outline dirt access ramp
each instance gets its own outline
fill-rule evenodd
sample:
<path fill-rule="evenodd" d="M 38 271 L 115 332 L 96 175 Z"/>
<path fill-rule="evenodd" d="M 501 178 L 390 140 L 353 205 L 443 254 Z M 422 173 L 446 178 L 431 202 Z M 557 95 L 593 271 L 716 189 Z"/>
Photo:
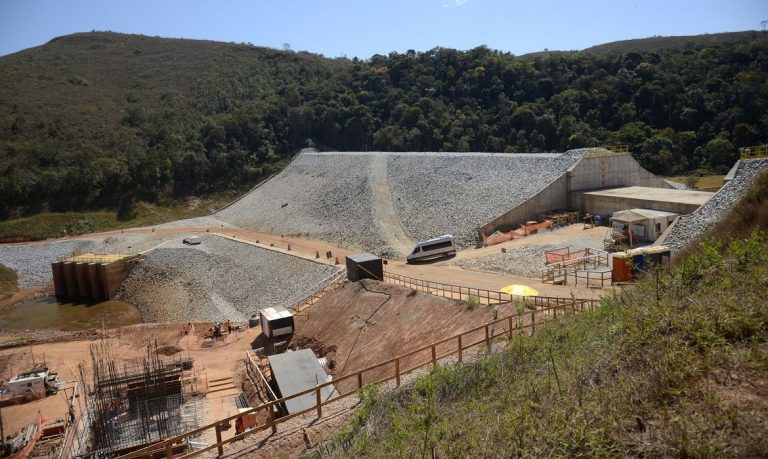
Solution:
<path fill-rule="evenodd" d="M 348 281 L 339 288 L 329 292 L 315 305 L 295 318 L 297 331 L 291 344 L 299 348 L 311 347 L 318 356 L 329 358 L 330 371 L 336 378 L 428 345 L 440 340 L 479 326 L 493 320 L 495 308 L 499 317 L 511 314 L 515 309 L 514 305 L 480 306 L 471 309 L 466 302 L 441 298 L 404 287 L 368 280 L 353 283 Z M 408 369 L 431 356 L 420 353 L 401 362 L 401 369 Z M 365 383 L 379 378 L 376 372 L 365 372 Z M 482 330 L 476 336 L 464 336 L 467 342 L 482 339 Z M 438 346 L 438 355 L 447 352 L 451 344 L 444 347 Z M 381 374 L 392 369 L 382 367 Z"/>

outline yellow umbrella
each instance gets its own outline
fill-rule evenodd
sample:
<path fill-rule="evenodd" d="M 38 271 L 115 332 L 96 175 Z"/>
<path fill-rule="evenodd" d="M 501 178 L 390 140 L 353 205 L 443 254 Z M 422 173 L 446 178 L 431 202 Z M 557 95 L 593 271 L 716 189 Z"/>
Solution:
<path fill-rule="evenodd" d="M 539 296 L 539 291 L 525 285 L 513 284 L 504 287 L 499 290 L 500 292 L 519 296 Z"/>

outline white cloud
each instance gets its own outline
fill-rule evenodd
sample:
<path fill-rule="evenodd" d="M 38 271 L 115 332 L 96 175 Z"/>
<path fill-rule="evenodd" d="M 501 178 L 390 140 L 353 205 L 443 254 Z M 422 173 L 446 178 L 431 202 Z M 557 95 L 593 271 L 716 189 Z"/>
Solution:
<path fill-rule="evenodd" d="M 467 4 L 469 0 L 453 0 L 452 2 L 448 2 L 443 4 L 443 7 L 446 8 L 453 7 L 457 8 L 463 6 Z"/>

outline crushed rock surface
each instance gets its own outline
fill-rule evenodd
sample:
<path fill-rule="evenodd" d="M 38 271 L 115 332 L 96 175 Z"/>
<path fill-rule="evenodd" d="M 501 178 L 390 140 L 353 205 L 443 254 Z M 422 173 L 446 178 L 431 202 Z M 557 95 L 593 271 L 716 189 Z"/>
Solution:
<path fill-rule="evenodd" d="M 121 287 L 119 298 L 137 305 L 145 322 L 167 322 L 245 320 L 262 308 L 281 305 L 288 299 L 289 293 L 305 291 L 336 271 L 338 268 L 215 236 L 209 236 L 199 245 L 186 247 L 175 241 L 148 253 L 143 261 L 135 266 Z"/>
<path fill-rule="evenodd" d="M 686 216 L 679 217 L 674 227 L 668 235 L 663 244 L 670 247 L 674 251 L 682 249 L 700 237 L 710 228 L 726 216 L 735 203 L 739 200 L 748 189 L 754 178 L 763 171 L 768 170 L 768 159 L 741 160 L 732 180 L 726 184 L 710 199 L 693 213 Z"/>
<path fill-rule="evenodd" d="M 388 173 L 395 205 L 404 228 L 419 241 L 447 234 L 453 234 L 458 247 L 463 248 L 475 246 L 479 239 L 479 228 L 494 218 L 512 209 L 544 188 L 561 175 L 579 159 L 578 153 L 557 154 L 439 154 L 407 155 L 389 154 Z"/>
<path fill-rule="evenodd" d="M 373 250 L 385 248 L 385 238 L 379 233 L 374 216 L 374 198 L 371 177 L 372 156 L 368 154 L 323 154 L 307 152 L 299 155 L 280 173 L 232 205 L 215 214 L 216 218 L 238 227 L 276 234 L 308 237 L 328 241 L 344 247 L 355 247 Z"/>

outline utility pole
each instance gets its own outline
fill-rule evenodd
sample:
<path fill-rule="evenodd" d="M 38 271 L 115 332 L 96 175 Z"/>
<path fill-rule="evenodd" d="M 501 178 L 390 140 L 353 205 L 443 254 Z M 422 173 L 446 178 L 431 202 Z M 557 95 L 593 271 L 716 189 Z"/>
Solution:
<path fill-rule="evenodd" d="M 760 22 L 763 31 L 766 31 L 766 26 L 768 26 L 768 20 L 764 20 Z"/>

